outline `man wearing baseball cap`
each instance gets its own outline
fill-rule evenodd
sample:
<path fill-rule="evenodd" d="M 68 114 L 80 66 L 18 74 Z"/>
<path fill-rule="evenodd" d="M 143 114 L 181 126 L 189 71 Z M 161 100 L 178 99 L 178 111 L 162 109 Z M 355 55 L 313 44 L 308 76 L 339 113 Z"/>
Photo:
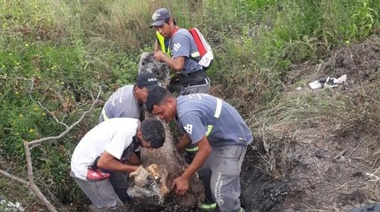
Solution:
<path fill-rule="evenodd" d="M 99 123 L 112 118 L 126 117 L 131 118 L 140 119 L 142 122 L 142 107 L 146 100 L 149 90 L 153 89 L 157 86 L 159 86 L 158 81 L 155 74 L 149 72 L 145 72 L 138 75 L 135 85 L 126 85 L 116 90 L 109 98 L 106 102 L 99 117 Z"/>
<path fill-rule="evenodd" d="M 210 93 L 210 81 L 202 67 L 197 61 L 199 61 L 199 56 L 194 57 L 190 56 L 194 53 L 198 52 L 194 39 L 188 30 L 177 26 L 168 9 L 164 8 L 160 8 L 155 11 L 152 16 L 153 23 L 150 25 L 153 27 L 165 38 L 169 38 L 169 46 L 171 57 L 159 50 L 154 52 L 154 58 L 158 61 L 166 63 L 175 73 L 182 87 L 179 95 L 185 95 L 195 93 Z"/>

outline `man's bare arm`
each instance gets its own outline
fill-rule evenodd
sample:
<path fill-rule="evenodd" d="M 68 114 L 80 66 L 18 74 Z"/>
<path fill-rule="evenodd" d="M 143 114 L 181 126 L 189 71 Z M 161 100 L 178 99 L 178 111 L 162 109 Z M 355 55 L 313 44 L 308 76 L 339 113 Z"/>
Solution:
<path fill-rule="evenodd" d="M 119 171 L 126 172 L 130 173 L 136 171 L 138 168 L 138 166 L 132 165 L 123 164 L 113 156 L 107 152 L 105 150 L 100 157 L 98 161 L 98 162 L 97 166 L 102 169 L 113 171 Z"/>
<path fill-rule="evenodd" d="M 176 144 L 178 150 L 180 151 L 178 152 L 183 152 L 188 144 L 192 141 L 191 140 L 187 133 L 185 133 L 181 138 L 177 144 L 177 146 Z"/>
<path fill-rule="evenodd" d="M 139 157 L 135 154 L 137 153 L 132 153 L 132 155 L 127 159 L 127 163 L 131 165 L 138 166 L 141 164 L 140 161 Z"/>
<path fill-rule="evenodd" d="M 204 136 L 197 144 L 197 145 L 199 149 L 190 165 L 189 166 L 181 176 L 182 178 L 189 179 L 204 163 L 211 153 L 212 149 L 210 145 L 206 136 Z"/>
<path fill-rule="evenodd" d="M 181 56 L 179 57 L 172 58 L 168 56 L 161 51 L 157 51 L 155 52 L 154 53 L 154 58 L 159 61 L 165 62 L 169 67 L 177 72 L 182 71 L 184 67 L 185 59 L 186 58 Z"/>

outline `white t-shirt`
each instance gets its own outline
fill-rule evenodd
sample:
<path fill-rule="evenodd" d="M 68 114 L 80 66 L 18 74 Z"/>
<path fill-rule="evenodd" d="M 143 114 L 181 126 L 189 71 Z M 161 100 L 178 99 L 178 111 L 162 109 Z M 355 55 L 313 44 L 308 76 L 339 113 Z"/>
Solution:
<path fill-rule="evenodd" d="M 86 178 L 88 167 L 94 163 L 95 159 L 99 156 L 105 151 L 112 155 L 116 158 L 120 160 L 123 152 L 133 142 L 133 138 L 136 134 L 139 123 L 139 119 L 127 118 L 114 118 L 103 122 L 99 124 L 89 131 L 81 140 L 76 147 L 73 153 L 71 160 L 71 170 L 78 179 L 86 180 Z"/>

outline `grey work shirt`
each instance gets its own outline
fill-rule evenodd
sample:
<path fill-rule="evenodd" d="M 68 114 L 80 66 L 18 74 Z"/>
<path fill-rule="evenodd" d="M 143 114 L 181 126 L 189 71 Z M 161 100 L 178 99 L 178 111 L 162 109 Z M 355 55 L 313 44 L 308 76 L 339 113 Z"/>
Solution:
<path fill-rule="evenodd" d="M 183 72 L 186 74 L 189 74 L 197 71 L 201 69 L 203 67 L 202 66 L 198 64 L 198 62 L 193 59 L 189 58 L 191 54 L 198 51 L 197 47 L 193 38 L 190 33 L 187 29 L 181 29 L 183 28 L 179 29 L 178 29 L 170 40 L 169 44 L 169 48 L 171 49 L 172 58 L 181 57 L 179 56 L 185 57 L 185 60 Z M 195 58 L 198 59 L 200 58 Z"/>
<path fill-rule="evenodd" d="M 112 94 L 104 105 L 102 113 L 99 118 L 99 123 L 105 120 L 104 118 L 104 114 L 106 115 L 108 119 L 114 118 L 125 117 L 139 119 L 142 109 L 142 105 L 139 104 L 133 90 L 134 85 L 125 85 Z"/>
<path fill-rule="evenodd" d="M 192 143 L 196 143 L 202 139 L 202 137 L 206 135 L 211 146 L 243 145 L 249 144 L 253 142 L 253 136 L 251 131 L 235 108 L 226 102 L 211 95 L 197 93 L 199 94 L 191 94 L 177 97 L 177 114 L 178 118 L 177 121 L 179 125 L 184 129 L 191 139 Z"/>

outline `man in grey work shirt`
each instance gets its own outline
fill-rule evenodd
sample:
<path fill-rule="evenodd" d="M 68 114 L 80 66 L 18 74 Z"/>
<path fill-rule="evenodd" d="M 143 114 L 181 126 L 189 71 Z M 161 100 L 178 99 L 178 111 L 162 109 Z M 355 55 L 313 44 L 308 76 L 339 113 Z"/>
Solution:
<path fill-rule="evenodd" d="M 170 38 L 169 43 L 169 48 L 171 52 L 171 57 L 159 50 L 154 52 L 154 58 L 159 61 L 167 64 L 176 74 L 182 86 L 183 86 L 180 92 L 180 95 L 184 95 L 194 93 L 210 93 L 210 81 L 202 67 L 198 62 L 199 60 L 199 56 L 192 56 L 192 54 L 198 52 L 197 47 L 193 38 L 188 30 L 183 28 L 179 28 L 175 23 L 168 9 L 164 8 L 160 8 L 154 12 L 152 17 L 153 21 L 150 27 L 154 27 L 164 38 Z"/>
<path fill-rule="evenodd" d="M 170 120 L 177 119 L 178 123 L 186 132 L 177 145 L 178 150 L 182 150 L 187 144 L 191 142 L 197 145 L 199 149 L 192 162 L 182 175 L 174 180 L 173 184 L 176 188 L 176 193 L 183 196 L 187 191 L 189 187 L 189 179 L 197 170 L 201 179 L 205 184 L 206 196 L 213 199 L 218 205 L 221 212 L 239 212 L 244 211 L 240 203 L 240 178 L 241 166 L 246 152 L 247 146 L 253 142 L 253 136 L 250 130 L 236 109 L 226 102 L 220 99 L 207 94 L 193 94 L 182 96 L 175 98 L 169 91 L 164 88 L 157 88 L 148 94 L 146 105 L 148 111 L 164 120 Z"/>
<path fill-rule="evenodd" d="M 149 90 L 154 88 L 154 87 L 158 86 L 158 81 L 155 74 L 147 72 L 145 72 L 138 75 L 135 85 L 126 85 L 120 88 L 112 94 L 106 102 L 99 117 L 99 123 L 111 118 L 125 117 L 139 119 L 141 120 L 143 103 L 145 103 Z"/>
<path fill-rule="evenodd" d="M 169 38 L 169 46 L 171 57 L 159 50 L 154 52 L 154 58 L 165 63 L 175 72 L 175 76 L 171 80 L 168 89 L 176 91 L 180 86 L 181 90 L 179 92 L 180 95 L 184 95 L 196 93 L 210 93 L 210 79 L 208 78 L 204 69 L 198 62 L 200 58 L 197 56 L 198 50 L 194 40 L 192 36 L 188 30 L 183 28 L 179 28 L 176 24 L 168 9 L 164 8 L 161 8 L 156 10 L 152 16 L 153 23 L 150 25 L 153 27 L 165 38 Z M 196 145 L 190 144 L 186 147 L 187 161 L 191 161 L 193 159 L 194 155 L 198 149 Z"/>

